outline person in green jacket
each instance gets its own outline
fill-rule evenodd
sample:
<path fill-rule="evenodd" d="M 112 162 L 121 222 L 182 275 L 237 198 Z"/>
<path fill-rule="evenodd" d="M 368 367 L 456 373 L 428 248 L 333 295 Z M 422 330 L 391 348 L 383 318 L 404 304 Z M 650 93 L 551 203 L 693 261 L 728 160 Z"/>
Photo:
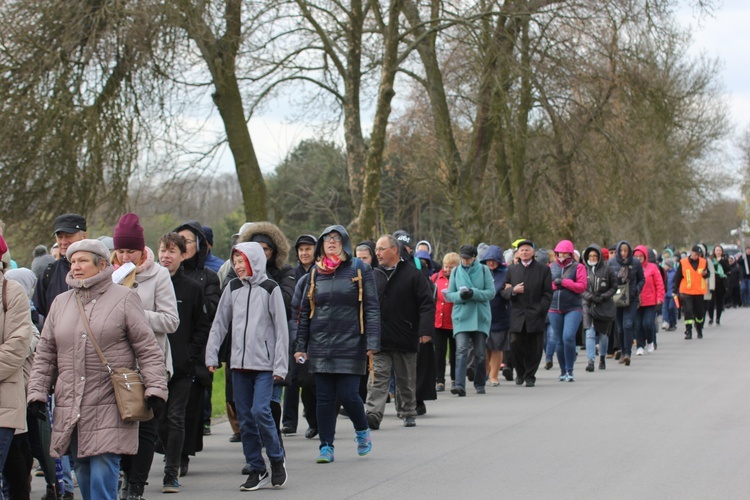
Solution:
<path fill-rule="evenodd" d="M 457 349 L 456 358 L 456 383 L 451 393 L 462 397 L 466 395 L 465 387 L 469 348 L 473 343 L 474 362 L 475 370 L 478 375 L 473 381 L 477 394 L 484 394 L 486 379 L 483 375 L 486 371 L 485 364 L 485 343 L 490 330 L 491 316 L 490 301 L 495 295 L 493 279 L 488 268 L 477 261 L 477 248 L 471 245 L 463 245 L 460 249 L 461 264 L 452 270 L 448 290 L 445 294 L 446 301 L 454 303 L 452 318 Z"/>

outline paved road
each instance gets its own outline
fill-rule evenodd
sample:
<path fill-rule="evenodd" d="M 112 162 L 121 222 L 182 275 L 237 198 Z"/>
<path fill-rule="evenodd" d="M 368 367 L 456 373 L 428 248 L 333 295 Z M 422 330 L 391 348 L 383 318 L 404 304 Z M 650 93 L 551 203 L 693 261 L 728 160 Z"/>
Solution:
<path fill-rule="evenodd" d="M 471 389 L 464 399 L 443 392 L 437 401 L 428 403 L 428 415 L 419 418 L 417 428 L 404 428 L 389 404 L 381 429 L 373 433 L 373 450 L 367 457 L 357 457 L 350 421 L 339 417 L 335 463 L 316 465 L 317 441 L 305 439 L 302 434 L 285 438 L 289 481 L 281 491 L 240 492 L 242 460 L 240 445 L 227 442 L 231 431 L 227 423 L 214 426 L 212 436 L 206 438 L 204 451 L 191 461 L 189 476 L 181 478 L 182 492 L 175 498 L 188 499 L 303 496 L 308 499 L 468 498 L 493 495 L 499 498 L 713 499 L 750 498 L 750 309 L 726 311 L 722 327 L 709 327 L 703 340 L 684 341 L 681 332 L 659 333 L 659 348 L 655 353 L 633 358 L 630 368 L 609 360 L 607 371 L 585 372 L 585 354 L 576 362 L 576 383 L 557 383 L 557 369 L 541 371 L 535 389 L 504 383 L 498 388 L 487 387 L 487 395 L 476 395 Z M 162 462 L 157 454 L 145 498 L 161 498 Z M 43 491 L 41 479 L 34 479 L 34 499 Z"/>

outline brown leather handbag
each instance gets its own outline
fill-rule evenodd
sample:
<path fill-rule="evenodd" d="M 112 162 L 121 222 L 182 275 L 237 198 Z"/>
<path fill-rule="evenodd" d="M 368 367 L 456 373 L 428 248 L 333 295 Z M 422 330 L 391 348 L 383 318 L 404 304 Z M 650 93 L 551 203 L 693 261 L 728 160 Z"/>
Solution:
<path fill-rule="evenodd" d="M 80 296 L 76 292 L 76 298 L 81 316 L 90 339 L 102 362 L 107 369 L 112 383 L 119 412 L 123 422 L 147 421 L 154 417 L 152 410 L 148 409 L 145 397 L 145 387 L 142 376 L 139 370 L 127 368 L 111 368 L 95 339 L 81 301 Z"/>

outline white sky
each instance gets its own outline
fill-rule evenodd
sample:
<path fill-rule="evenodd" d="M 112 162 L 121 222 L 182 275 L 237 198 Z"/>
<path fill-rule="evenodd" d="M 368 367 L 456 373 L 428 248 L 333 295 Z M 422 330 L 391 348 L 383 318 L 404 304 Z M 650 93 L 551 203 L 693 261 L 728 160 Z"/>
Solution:
<path fill-rule="evenodd" d="M 696 54 L 703 54 L 721 61 L 722 73 L 718 76 L 725 90 L 725 96 L 737 135 L 750 125 L 750 70 L 747 53 L 750 48 L 750 0 L 716 0 L 717 7 L 711 16 L 699 16 L 692 6 L 698 0 L 680 0 L 681 7 L 678 11 L 678 21 L 691 30 L 694 39 L 691 51 Z M 284 116 L 284 111 L 289 110 L 285 104 L 269 103 L 262 113 L 257 113 L 250 121 L 250 132 L 261 168 L 265 172 L 271 172 L 301 140 L 314 137 L 317 132 L 305 128 L 299 123 L 293 123 Z M 234 171 L 231 154 L 225 146 L 219 157 L 218 171 Z M 222 127 L 217 115 L 210 120 L 214 126 Z M 365 131 L 369 130 L 371 124 L 365 123 Z M 727 152 L 729 157 L 736 157 L 733 153 Z M 341 141 L 340 137 L 333 140 Z"/>

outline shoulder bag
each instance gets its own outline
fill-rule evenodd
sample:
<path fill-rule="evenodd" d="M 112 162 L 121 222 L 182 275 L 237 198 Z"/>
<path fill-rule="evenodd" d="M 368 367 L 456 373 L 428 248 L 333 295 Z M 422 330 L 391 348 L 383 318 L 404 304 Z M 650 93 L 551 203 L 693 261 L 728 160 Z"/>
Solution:
<path fill-rule="evenodd" d="M 114 390 L 117 406 L 121 417 L 124 422 L 133 422 L 151 420 L 154 416 L 152 410 L 148 409 L 145 397 L 145 387 L 140 370 L 128 368 L 112 368 L 105 358 L 93 334 L 79 295 L 76 292 L 76 298 L 81 316 L 88 335 L 100 359 L 108 371 Z"/>

